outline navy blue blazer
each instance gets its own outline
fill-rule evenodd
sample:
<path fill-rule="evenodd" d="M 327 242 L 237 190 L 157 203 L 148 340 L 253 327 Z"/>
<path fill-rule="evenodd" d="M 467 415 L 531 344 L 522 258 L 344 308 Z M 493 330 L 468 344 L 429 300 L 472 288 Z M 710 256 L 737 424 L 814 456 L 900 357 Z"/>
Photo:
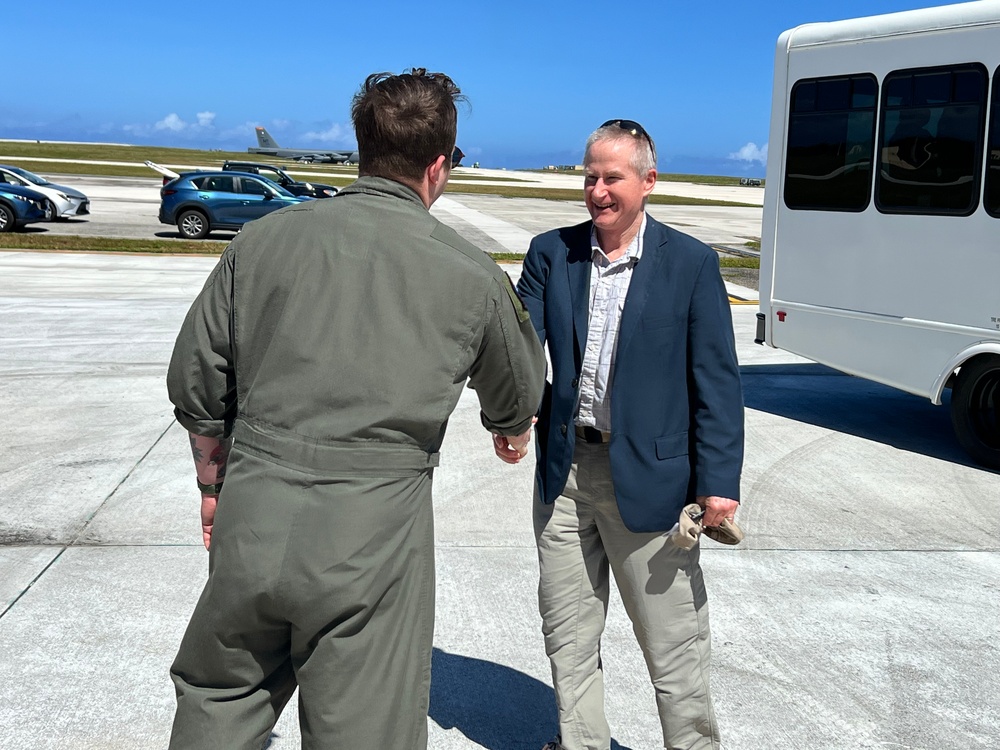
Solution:
<path fill-rule="evenodd" d="M 716 495 L 738 500 L 744 437 L 743 401 L 729 304 L 716 253 L 699 241 L 648 217 L 641 258 L 635 266 L 622 313 L 611 393 L 611 470 L 618 506 L 626 527 L 635 532 L 668 531 L 677 521 L 682 508 L 696 496 Z M 548 344 L 552 368 L 536 424 L 537 488 L 543 501 L 551 504 L 565 487 L 575 447 L 574 419 L 588 327 L 591 264 L 590 221 L 576 226 L 557 229 L 535 237 L 527 253 L 517 288 L 543 345 Z"/>

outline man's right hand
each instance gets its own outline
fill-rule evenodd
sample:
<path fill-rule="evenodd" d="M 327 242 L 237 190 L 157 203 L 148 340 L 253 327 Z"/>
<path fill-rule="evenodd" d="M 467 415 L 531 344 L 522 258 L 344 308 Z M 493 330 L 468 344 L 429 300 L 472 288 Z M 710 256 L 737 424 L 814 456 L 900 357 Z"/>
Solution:
<path fill-rule="evenodd" d="M 527 454 L 531 433 L 531 427 L 521 435 L 513 436 L 493 435 L 493 444 L 496 455 L 503 461 L 509 464 L 516 464 Z"/>
<path fill-rule="evenodd" d="M 211 538 L 214 524 L 214 520 L 219 497 L 217 494 L 204 494 L 201 500 L 201 518 L 203 537 L 203 542 L 206 550 L 210 549 Z"/>

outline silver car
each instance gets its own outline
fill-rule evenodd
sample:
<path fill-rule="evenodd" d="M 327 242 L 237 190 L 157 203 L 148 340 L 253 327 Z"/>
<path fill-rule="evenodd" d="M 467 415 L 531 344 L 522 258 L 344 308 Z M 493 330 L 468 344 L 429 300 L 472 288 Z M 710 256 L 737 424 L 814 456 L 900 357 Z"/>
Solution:
<path fill-rule="evenodd" d="M 68 218 L 88 215 L 90 211 L 90 202 L 87 196 L 75 189 L 53 183 L 20 167 L 5 165 L 0 165 L 0 182 L 7 183 L 28 188 L 44 195 L 50 201 L 53 218 Z"/>

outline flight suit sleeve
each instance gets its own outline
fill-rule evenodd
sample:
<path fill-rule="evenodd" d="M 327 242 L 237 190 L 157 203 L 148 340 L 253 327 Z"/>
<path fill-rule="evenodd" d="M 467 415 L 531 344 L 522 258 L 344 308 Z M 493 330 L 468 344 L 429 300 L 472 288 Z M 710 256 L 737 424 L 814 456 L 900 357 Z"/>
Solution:
<path fill-rule="evenodd" d="M 189 310 L 176 340 L 167 375 L 168 396 L 175 407 L 174 413 L 178 422 L 192 434 L 220 438 L 228 437 L 236 414 L 235 356 L 231 323 L 235 264 L 235 253 L 231 244 L 225 251 Z"/>
<path fill-rule="evenodd" d="M 481 408 L 481 419 L 485 428 L 493 433 L 510 436 L 522 434 L 530 428 L 541 398 L 545 372 L 545 360 L 542 348 L 528 312 L 517 295 L 508 277 L 504 274 L 494 279 L 488 301 L 485 328 L 477 356 L 470 371 L 470 385 L 478 392 Z"/>

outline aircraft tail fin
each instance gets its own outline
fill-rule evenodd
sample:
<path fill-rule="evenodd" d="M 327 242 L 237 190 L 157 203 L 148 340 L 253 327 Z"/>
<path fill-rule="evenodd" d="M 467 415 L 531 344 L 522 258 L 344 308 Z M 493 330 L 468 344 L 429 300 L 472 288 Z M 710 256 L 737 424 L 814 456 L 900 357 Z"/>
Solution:
<path fill-rule="evenodd" d="M 264 148 L 280 148 L 274 139 L 270 135 L 266 129 L 262 126 L 256 126 L 256 133 L 259 147 Z"/>

